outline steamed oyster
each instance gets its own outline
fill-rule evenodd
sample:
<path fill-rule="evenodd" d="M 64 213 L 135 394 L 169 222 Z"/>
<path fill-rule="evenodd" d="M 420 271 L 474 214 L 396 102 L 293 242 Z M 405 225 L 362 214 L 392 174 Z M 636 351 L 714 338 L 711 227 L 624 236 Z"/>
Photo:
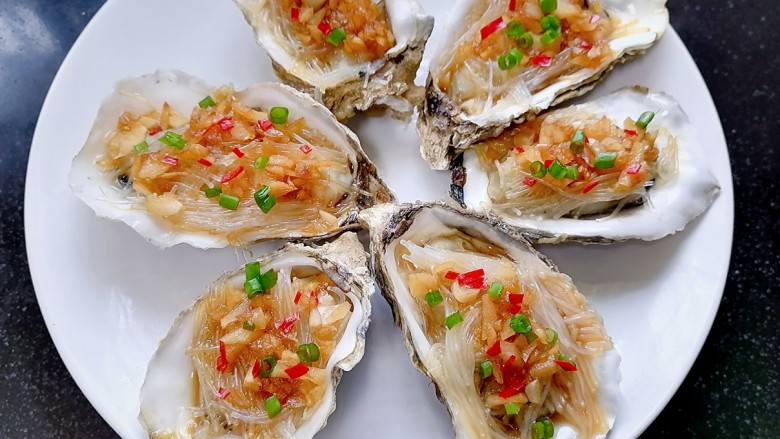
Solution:
<path fill-rule="evenodd" d="M 421 371 L 432 378 L 441 399 L 449 408 L 457 438 L 499 438 L 604 437 L 613 425 L 619 382 L 619 359 L 599 317 L 589 306 L 570 279 L 534 250 L 519 234 L 498 232 L 499 223 L 491 223 L 440 205 L 379 205 L 360 213 L 360 219 L 370 227 L 374 270 L 383 293 L 393 308 L 396 321 L 402 328 L 412 360 Z"/>
<path fill-rule="evenodd" d="M 357 110 L 364 110 L 375 105 L 387 105 L 403 111 L 411 111 L 411 107 L 404 97 L 412 88 L 425 44 L 433 28 L 433 18 L 423 13 L 416 0 L 235 0 L 255 32 L 258 43 L 269 53 L 275 70 L 282 81 L 312 95 L 330 109 L 341 120 L 351 117 Z"/>
<path fill-rule="evenodd" d="M 392 196 L 361 148 L 357 137 L 311 98 L 286 86 L 270 83 L 254 85 L 237 92 L 228 86 L 215 89 L 194 77 L 178 71 L 159 71 L 153 74 L 119 82 L 113 94 L 104 101 L 86 144 L 74 160 L 69 180 L 73 191 L 100 216 L 124 222 L 158 246 L 165 247 L 184 242 L 200 248 L 220 247 L 270 239 L 326 237 L 355 226 L 357 211 L 376 202 L 392 200 Z"/>
<path fill-rule="evenodd" d="M 508 129 L 498 136 L 478 143 L 463 154 L 463 167 L 453 168 L 453 196 L 466 206 L 477 209 L 489 209 L 509 225 L 529 233 L 531 237 L 547 243 L 571 240 L 603 242 L 631 239 L 654 240 L 683 229 L 688 222 L 706 210 L 719 190 L 718 183 L 708 168 L 708 159 L 686 114 L 670 96 L 635 87 L 622 89 L 587 103 L 548 112 L 533 120 Z"/>
<path fill-rule="evenodd" d="M 370 313 L 370 296 L 374 291 L 373 281 L 368 271 L 365 251 L 354 233 L 348 232 L 331 243 L 318 247 L 290 244 L 247 265 L 243 269 L 227 274 L 208 288 L 205 295 L 179 317 L 150 362 L 141 392 L 140 420 L 153 439 L 226 438 L 310 438 L 325 425 L 328 417 L 334 411 L 336 388 L 343 372 L 350 370 L 362 359 Z"/>
<path fill-rule="evenodd" d="M 457 0 L 440 47 L 434 52 L 426 93 L 426 101 L 418 123 L 423 158 L 435 169 L 446 169 L 454 156 L 478 140 L 497 135 L 513 121 L 518 122 L 551 106 L 589 91 L 618 63 L 644 51 L 660 37 L 668 24 L 668 12 L 665 7 L 665 0 L 605 0 L 597 1 L 567 0 Z"/>

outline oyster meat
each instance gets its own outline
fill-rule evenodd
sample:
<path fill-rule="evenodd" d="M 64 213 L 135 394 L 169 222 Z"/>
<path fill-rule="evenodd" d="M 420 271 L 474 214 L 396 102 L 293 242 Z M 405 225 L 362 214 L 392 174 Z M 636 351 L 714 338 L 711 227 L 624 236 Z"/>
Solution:
<path fill-rule="evenodd" d="M 238 92 L 228 85 L 216 89 L 185 73 L 171 70 L 161 70 L 149 75 L 120 81 L 113 94 L 104 101 L 86 143 L 74 160 L 70 174 L 70 184 L 73 191 L 101 217 L 123 221 L 160 248 L 184 242 L 204 249 L 272 239 L 324 238 L 355 227 L 358 210 L 379 202 L 393 200 L 389 190 L 376 174 L 376 170 L 363 151 L 355 134 L 339 123 L 327 109 L 306 95 L 284 85 L 271 83 L 256 84 Z"/>
<path fill-rule="evenodd" d="M 380 205 L 361 212 L 360 219 L 370 228 L 372 265 L 381 289 L 393 309 L 396 322 L 401 326 L 413 364 L 433 380 L 441 400 L 448 406 L 457 438 L 498 438 L 605 437 L 613 425 L 620 377 L 618 356 L 599 316 L 588 304 L 569 278 L 530 246 L 521 235 L 511 230 L 500 231 L 502 225 L 473 212 L 462 212 L 440 204 L 427 205 Z"/>
<path fill-rule="evenodd" d="M 269 54 L 275 71 L 282 81 L 312 95 L 323 103 L 341 120 L 351 117 L 357 111 L 365 110 L 375 105 L 386 105 L 404 112 L 411 112 L 411 106 L 404 96 L 411 90 L 426 41 L 433 28 L 433 18 L 425 14 L 415 0 L 266 0 L 235 0 L 254 31 L 258 42 Z"/>
<path fill-rule="evenodd" d="M 229 438 L 310 438 L 325 425 L 329 416 L 335 409 L 336 388 L 344 371 L 350 371 L 362 358 L 371 308 L 369 299 L 375 288 L 368 270 L 365 251 L 354 233 L 348 231 L 334 241 L 319 247 L 290 244 L 219 278 L 192 307 L 181 314 L 151 360 L 141 392 L 140 419 L 152 439 Z"/>
<path fill-rule="evenodd" d="M 591 90 L 616 64 L 644 51 L 660 38 L 668 23 L 668 13 L 664 0 L 609 0 L 593 1 L 571 0 L 456 0 L 439 48 L 433 49 L 425 100 L 418 122 L 423 157 L 433 169 L 447 169 L 453 158 L 476 141 L 497 135 L 512 122 L 519 122 L 547 108 Z"/>
<path fill-rule="evenodd" d="M 463 154 L 462 164 L 453 168 L 452 196 L 469 208 L 490 210 L 509 226 L 525 232 L 533 239 L 543 242 L 574 240 L 586 242 L 609 242 L 630 239 L 655 240 L 683 229 L 687 223 L 708 209 L 720 188 L 708 165 L 709 161 L 699 141 L 698 135 L 687 116 L 672 97 L 662 93 L 651 93 L 641 87 L 622 89 L 584 104 L 546 112 L 537 118 L 508 129 L 498 136 L 478 143 Z"/>

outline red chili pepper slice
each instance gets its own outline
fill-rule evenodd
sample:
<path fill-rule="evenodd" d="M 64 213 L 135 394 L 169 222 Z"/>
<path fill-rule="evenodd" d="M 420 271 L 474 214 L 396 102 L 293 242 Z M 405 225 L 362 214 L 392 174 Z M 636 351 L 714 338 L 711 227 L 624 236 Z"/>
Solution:
<path fill-rule="evenodd" d="M 525 177 L 523 180 L 523 182 L 526 186 L 531 187 L 533 187 L 537 182 L 538 181 L 534 178 L 532 177 Z"/>
<path fill-rule="evenodd" d="M 290 379 L 296 379 L 308 373 L 309 369 L 308 367 L 301 363 L 296 365 L 289 368 L 285 369 L 285 373 L 289 376 Z"/>
<path fill-rule="evenodd" d="M 624 129 L 624 133 L 630 136 L 637 136 L 638 134 L 638 132 L 634 130 L 626 129 Z"/>
<path fill-rule="evenodd" d="M 309 145 L 305 144 L 301 146 L 300 147 L 299 149 L 305 154 L 309 154 L 312 150 L 312 149 Z"/>
<path fill-rule="evenodd" d="M 159 126 L 154 126 L 148 130 L 148 134 L 152 136 L 157 134 L 162 131 L 162 128 Z"/>
<path fill-rule="evenodd" d="M 270 120 L 266 119 L 264 120 L 260 120 L 259 119 L 258 124 L 263 131 L 267 131 L 272 128 L 273 128 L 273 124 Z"/>
<path fill-rule="evenodd" d="M 517 146 L 514 148 L 517 153 L 523 153 L 525 151 L 524 148 Z"/>
<path fill-rule="evenodd" d="M 580 45 L 579 47 L 584 50 L 590 50 L 593 46 L 593 44 L 591 42 L 587 41 L 583 41 Z"/>
<path fill-rule="evenodd" d="M 327 23 L 323 21 L 318 24 L 318 29 L 325 35 L 329 35 L 332 31 L 332 27 Z"/>
<path fill-rule="evenodd" d="M 232 152 L 239 158 L 243 158 L 245 154 L 238 148 L 236 147 L 232 149 Z"/>
<path fill-rule="evenodd" d="M 510 10 L 508 11 L 515 11 L 516 9 L 516 0 L 510 0 L 508 9 Z"/>
<path fill-rule="evenodd" d="M 291 10 L 291 19 L 294 21 L 299 21 L 300 9 L 296 7 L 293 7 Z"/>
<path fill-rule="evenodd" d="M 220 180 L 221 183 L 226 183 L 234 179 L 240 175 L 244 170 L 244 166 L 239 166 L 239 167 L 227 174 L 223 175 L 221 179 Z"/>
<path fill-rule="evenodd" d="M 298 305 L 300 300 L 302 296 L 302 295 L 301 291 L 297 291 L 297 292 L 294 299 L 294 304 Z"/>
<path fill-rule="evenodd" d="M 552 57 L 548 55 L 544 54 L 541 54 L 531 57 L 530 61 L 532 65 L 539 67 L 549 67 L 552 61 Z"/>
<path fill-rule="evenodd" d="M 497 340 L 491 347 L 486 350 L 486 354 L 489 356 L 495 356 L 501 353 L 501 349 L 500 340 Z"/>
<path fill-rule="evenodd" d="M 202 165 L 208 167 L 210 167 L 214 164 L 207 159 L 201 158 L 199 160 L 198 158 L 198 163 Z"/>
<path fill-rule="evenodd" d="M 174 166 L 178 165 L 179 161 L 178 158 L 173 157 L 166 155 L 161 161 L 169 165 Z"/>
<path fill-rule="evenodd" d="M 634 163 L 629 164 L 626 169 L 626 173 L 630 175 L 633 175 L 638 174 L 643 164 L 634 162 Z"/>
<path fill-rule="evenodd" d="M 297 312 L 280 320 L 275 323 L 275 328 L 281 332 L 286 334 L 290 332 L 294 326 L 295 322 L 299 320 L 300 316 L 298 312 Z"/>
<path fill-rule="evenodd" d="M 226 354 L 226 348 L 224 342 L 220 340 L 219 343 L 219 352 L 220 356 L 219 356 L 217 361 L 216 368 L 220 373 L 224 372 L 227 368 L 228 362 Z"/>
<path fill-rule="evenodd" d="M 515 314 L 519 313 L 522 309 L 520 305 L 512 303 L 509 307 L 508 310 L 510 314 Z"/>
<path fill-rule="evenodd" d="M 252 369 L 252 376 L 254 377 L 258 377 L 260 373 L 261 369 L 261 365 L 259 361 L 260 360 L 256 360 L 254 365 Z"/>
<path fill-rule="evenodd" d="M 218 390 L 217 396 L 221 399 L 226 399 L 226 398 L 230 393 L 230 391 L 228 391 L 225 389 L 221 387 Z"/>
<path fill-rule="evenodd" d="M 555 363 L 565 371 L 577 371 L 577 368 L 575 364 L 571 362 L 563 360 L 554 360 Z"/>
<path fill-rule="evenodd" d="M 222 131 L 227 131 L 231 129 L 235 126 L 235 124 L 232 117 L 228 116 L 227 116 L 217 121 L 217 125 L 219 126 Z"/>
<path fill-rule="evenodd" d="M 549 168 L 549 166 L 555 161 L 552 159 L 547 159 L 549 160 L 545 160 L 544 163 L 543 162 L 545 168 Z"/>
<path fill-rule="evenodd" d="M 475 289 L 483 288 L 485 284 L 485 280 L 484 277 L 485 273 L 483 269 L 477 269 L 460 275 L 456 278 L 459 285 L 470 288 Z"/>
<path fill-rule="evenodd" d="M 523 302 L 524 296 L 523 294 L 515 293 L 513 294 L 507 294 L 508 300 L 511 304 L 520 304 Z"/>
<path fill-rule="evenodd" d="M 594 181 L 590 183 L 583 187 L 582 192 L 584 194 L 589 192 L 598 185 L 598 181 Z"/>
<path fill-rule="evenodd" d="M 319 305 L 319 301 L 318 297 L 316 293 L 312 291 L 310 294 L 310 300 L 313 302 L 313 306 L 316 307 Z"/>
<path fill-rule="evenodd" d="M 503 17 L 499 17 L 494 20 L 482 28 L 481 28 L 480 32 L 482 40 L 487 38 L 498 30 L 503 27 Z"/>
<path fill-rule="evenodd" d="M 502 390 L 498 395 L 503 398 L 509 398 L 519 393 L 520 389 L 513 388 L 513 387 L 508 386 L 503 390 Z"/>
<path fill-rule="evenodd" d="M 459 273 L 452 271 L 447 271 L 447 272 L 444 277 L 449 280 L 454 280 L 458 278 L 459 274 Z"/>

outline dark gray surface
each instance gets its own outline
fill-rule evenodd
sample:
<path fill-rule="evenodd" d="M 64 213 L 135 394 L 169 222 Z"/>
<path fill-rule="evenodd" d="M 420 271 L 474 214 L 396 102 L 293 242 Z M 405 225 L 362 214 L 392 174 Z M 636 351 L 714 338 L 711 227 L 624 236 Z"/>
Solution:
<path fill-rule="evenodd" d="M 719 108 L 730 151 L 735 183 L 736 212 L 735 243 L 724 297 L 711 333 L 699 357 L 679 391 L 643 437 L 780 437 L 780 387 L 778 369 L 780 342 L 778 252 L 778 231 L 780 158 L 776 138 L 779 132 L 777 96 L 780 66 L 778 35 L 780 4 L 772 0 L 747 1 L 743 0 L 685 0 L 670 3 L 672 22 L 696 60 Z M 0 207 L 0 342 L 0 438 L 108 438 L 116 436 L 88 403 L 64 367 L 45 328 L 32 288 L 25 254 L 23 228 L 23 196 L 26 161 L 37 116 L 53 76 L 72 43 L 103 2 L 98 0 L 55 2 L 38 0 L 0 0 Z"/>

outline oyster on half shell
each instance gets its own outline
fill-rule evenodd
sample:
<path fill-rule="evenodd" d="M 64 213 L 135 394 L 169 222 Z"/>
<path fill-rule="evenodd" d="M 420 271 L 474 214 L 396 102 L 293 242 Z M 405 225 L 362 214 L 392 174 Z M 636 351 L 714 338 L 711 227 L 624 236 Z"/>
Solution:
<path fill-rule="evenodd" d="M 230 86 L 212 87 L 195 77 L 179 71 L 161 70 L 152 74 L 120 81 L 111 95 L 103 103 L 85 144 L 74 160 L 69 177 L 72 191 L 96 212 L 98 216 L 124 222 L 160 248 L 185 243 L 201 248 L 214 248 L 273 239 L 324 238 L 355 227 L 359 209 L 394 199 L 362 149 L 356 135 L 337 121 L 327 109 L 306 95 L 284 85 L 272 83 L 256 84 L 237 92 Z"/>
<path fill-rule="evenodd" d="M 570 279 L 530 246 L 521 235 L 477 213 L 460 211 L 444 205 L 393 205 L 383 204 L 361 212 L 360 219 L 370 228 L 372 265 L 381 290 L 392 307 L 397 325 L 401 326 L 411 358 L 416 367 L 434 381 L 439 397 L 450 411 L 456 438 L 507 438 L 556 437 L 602 438 L 606 436 L 614 422 L 620 377 L 618 356 L 598 314 L 591 308 Z"/>
<path fill-rule="evenodd" d="M 304 0 L 300 3 L 289 0 L 235 0 L 255 33 L 257 41 L 269 54 L 275 71 L 282 81 L 313 96 L 331 110 L 341 120 L 351 117 L 354 113 L 378 105 L 388 106 L 405 113 L 411 113 L 411 105 L 404 96 L 411 90 L 427 39 L 433 28 L 433 18 L 425 14 L 416 0 Z"/>
<path fill-rule="evenodd" d="M 362 358 L 371 309 L 370 297 L 376 289 L 368 270 L 365 251 L 354 233 L 347 232 L 334 241 L 319 247 L 291 244 L 247 264 L 244 268 L 226 274 L 208 288 L 204 296 L 180 315 L 150 361 L 140 397 L 140 420 L 153 439 L 259 438 L 310 438 L 325 426 L 328 417 L 335 409 L 336 388 L 344 371 L 350 371 Z M 248 278 L 257 279 L 261 287 L 253 286 Z"/>
<path fill-rule="evenodd" d="M 666 0 L 562 0 L 541 3 L 553 6 L 544 10 L 538 0 L 456 0 L 439 47 L 434 49 L 429 71 L 425 102 L 418 120 L 422 156 L 433 169 L 447 169 L 453 158 L 476 141 L 497 135 L 512 122 L 519 122 L 547 108 L 591 90 L 615 65 L 643 52 L 660 38 L 668 23 Z"/>
<path fill-rule="evenodd" d="M 463 154 L 462 163 L 453 168 L 452 196 L 462 204 L 474 209 L 491 211 L 507 225 L 525 233 L 529 238 L 548 243 L 570 240 L 601 243 L 631 239 L 654 240 L 679 231 L 709 207 L 720 188 L 708 165 L 709 161 L 696 131 L 688 117 L 673 98 L 663 93 L 651 93 L 640 87 L 622 89 L 586 103 L 546 112 L 534 119 L 508 129 L 496 137 L 479 142 Z"/>

